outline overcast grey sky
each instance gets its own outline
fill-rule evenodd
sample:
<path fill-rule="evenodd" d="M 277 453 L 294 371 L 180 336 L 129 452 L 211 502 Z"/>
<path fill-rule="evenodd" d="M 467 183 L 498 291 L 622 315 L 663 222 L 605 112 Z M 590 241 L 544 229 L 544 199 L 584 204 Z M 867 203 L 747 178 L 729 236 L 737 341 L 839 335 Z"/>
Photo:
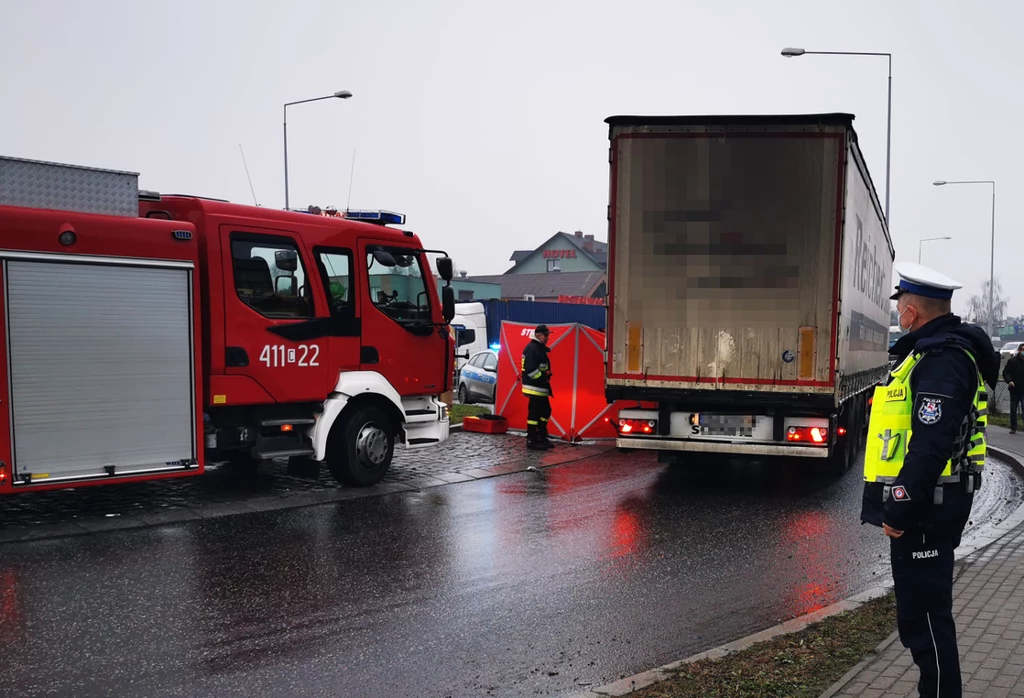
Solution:
<path fill-rule="evenodd" d="M 919 238 L 952 235 L 953 241 L 925 243 L 924 262 L 965 283 L 959 304 L 989 276 L 990 191 L 986 186 L 932 187 L 934 179 L 997 179 L 996 274 L 1008 292 L 1011 313 L 1024 313 L 1024 244 L 1019 239 L 1024 216 L 1017 202 L 1023 184 L 1019 119 L 1024 110 L 1019 40 L 1024 4 L 1010 0 L 692 1 L 524 0 L 515 4 L 440 0 L 150 2 L 102 0 L 0 0 L 0 154 L 138 171 L 143 188 L 252 201 L 237 143 L 243 145 L 259 201 L 263 206 L 283 207 L 281 104 L 348 88 L 356 96 L 288 108 L 291 205 L 346 206 L 353 149 L 357 150 L 351 206 L 398 210 L 430 246 L 447 248 L 470 274 L 502 273 L 513 249 L 534 247 L 559 229 L 607 236 L 608 174 L 606 116 L 619 113 L 684 114 L 851 112 L 880 198 L 885 186 L 886 63 L 884 58 L 780 57 L 780 48 L 892 52 L 893 58 L 892 231 L 898 259 L 916 261 Z"/>

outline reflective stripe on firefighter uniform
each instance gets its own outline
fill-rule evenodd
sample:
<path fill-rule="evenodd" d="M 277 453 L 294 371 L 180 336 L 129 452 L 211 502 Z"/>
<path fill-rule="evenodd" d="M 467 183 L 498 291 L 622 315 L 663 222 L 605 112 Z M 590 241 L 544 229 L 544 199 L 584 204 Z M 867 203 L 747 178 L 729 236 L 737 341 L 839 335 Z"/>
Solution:
<path fill-rule="evenodd" d="M 875 388 L 870 417 L 864 464 L 864 481 L 869 482 L 893 483 L 903 467 L 908 444 L 912 436 L 912 423 L 914 403 L 910 382 L 911 373 L 923 357 L 923 352 L 908 356 L 892 373 L 892 380 L 889 384 Z M 987 446 L 985 432 L 987 425 L 987 390 L 979 371 L 973 407 L 961 429 L 962 438 L 956 449 L 958 453 L 951 453 L 940 475 L 939 483 L 959 482 L 964 472 L 980 472 L 984 466 Z M 965 349 L 959 349 L 967 353 L 977 369 L 975 357 Z M 964 455 L 964 441 L 970 443 Z"/>
<path fill-rule="evenodd" d="M 550 395 L 549 375 L 550 367 L 548 356 L 549 348 L 532 339 L 523 352 L 521 364 L 522 378 L 522 393 L 527 396 L 546 397 Z"/>

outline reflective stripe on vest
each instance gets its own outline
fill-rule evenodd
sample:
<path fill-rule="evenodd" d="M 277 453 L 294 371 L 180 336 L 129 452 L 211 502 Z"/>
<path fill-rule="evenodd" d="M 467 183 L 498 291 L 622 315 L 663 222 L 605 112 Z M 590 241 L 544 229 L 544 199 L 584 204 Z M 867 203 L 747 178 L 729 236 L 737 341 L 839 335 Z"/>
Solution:
<path fill-rule="evenodd" d="M 910 384 L 911 373 L 925 354 L 911 354 L 892 373 L 892 380 L 888 385 L 876 387 L 874 392 L 865 452 L 864 477 L 865 482 L 893 483 L 902 468 L 912 433 L 914 401 Z M 952 453 L 939 478 L 939 483 L 960 482 L 963 469 L 980 473 L 984 466 L 987 447 L 985 431 L 987 426 L 987 390 L 979 371 L 977 389 L 971 412 L 964 418 L 968 421 L 966 453 Z M 961 348 L 971 359 L 977 369 L 976 361 L 970 352 Z"/>

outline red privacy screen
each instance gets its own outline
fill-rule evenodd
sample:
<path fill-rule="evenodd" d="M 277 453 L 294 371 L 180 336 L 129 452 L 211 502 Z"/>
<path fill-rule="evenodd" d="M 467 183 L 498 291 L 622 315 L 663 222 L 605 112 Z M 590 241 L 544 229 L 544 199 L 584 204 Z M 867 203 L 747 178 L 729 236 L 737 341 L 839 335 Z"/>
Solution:
<path fill-rule="evenodd" d="M 550 325 L 549 347 L 552 372 L 552 414 L 549 425 L 549 433 L 554 438 L 575 441 L 616 437 L 616 431 L 609 420 L 614 419 L 621 407 L 636 406 L 635 402 L 622 402 L 608 405 L 604 393 L 604 333 L 578 324 Z M 503 321 L 501 327 L 495 411 L 507 419 L 511 429 L 526 430 L 527 399 L 521 392 L 522 352 L 533 336 L 534 325 Z"/>

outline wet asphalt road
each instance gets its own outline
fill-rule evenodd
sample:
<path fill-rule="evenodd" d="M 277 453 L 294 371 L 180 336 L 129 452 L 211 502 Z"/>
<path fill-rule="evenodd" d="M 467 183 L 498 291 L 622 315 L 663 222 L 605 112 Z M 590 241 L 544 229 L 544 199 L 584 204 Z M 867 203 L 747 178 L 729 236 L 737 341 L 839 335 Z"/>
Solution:
<path fill-rule="evenodd" d="M 712 474 L 696 475 L 692 468 L 659 466 L 649 455 L 612 453 L 569 465 L 412 492 L 295 509 L 0 546 L 0 695 L 116 696 L 517 696 L 566 694 L 672 661 L 834 602 L 887 579 L 886 543 L 876 528 L 858 525 L 860 483 L 857 467 L 839 481 L 814 476 L 811 463 L 718 464 Z M 1008 467 L 992 462 L 975 519 L 994 522 L 1016 507 L 1024 492 Z"/>

